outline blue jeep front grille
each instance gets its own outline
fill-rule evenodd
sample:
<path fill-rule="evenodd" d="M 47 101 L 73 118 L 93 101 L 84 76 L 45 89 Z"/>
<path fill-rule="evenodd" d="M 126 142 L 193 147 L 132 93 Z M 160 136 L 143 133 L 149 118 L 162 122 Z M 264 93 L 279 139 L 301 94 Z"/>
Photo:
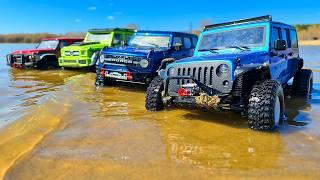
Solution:
<path fill-rule="evenodd" d="M 229 73 L 219 77 L 216 72 L 217 68 L 222 64 L 226 64 L 225 63 L 218 61 L 217 62 L 213 61 L 214 62 L 196 62 L 191 64 L 189 63 L 178 63 L 171 66 L 170 65 L 170 70 L 171 68 L 175 68 L 174 74 L 170 74 L 170 76 L 178 76 L 176 77 L 185 76 L 190 76 L 204 84 L 210 87 L 215 89 L 220 92 L 224 93 L 228 93 L 231 92 L 232 88 L 232 78 L 231 73 L 232 71 L 230 69 Z M 193 81 L 189 79 L 173 79 L 169 81 L 168 91 L 169 89 L 169 94 L 172 93 L 176 94 L 176 93 L 181 86 L 185 84 L 192 83 L 193 83 Z M 227 87 L 222 84 L 226 81 L 230 83 Z M 232 69 L 231 65 L 229 68 Z"/>
<path fill-rule="evenodd" d="M 105 63 L 108 64 L 113 64 L 126 65 L 139 66 L 139 62 L 143 59 L 144 59 L 143 57 L 127 56 L 110 55 L 105 55 L 104 60 Z"/>
<path fill-rule="evenodd" d="M 29 59 L 29 57 L 30 55 L 29 55 L 18 54 L 14 55 L 10 58 L 12 58 L 11 61 L 17 64 L 22 64 L 27 63 L 32 61 Z"/>
<path fill-rule="evenodd" d="M 180 76 L 191 76 L 203 83 L 209 85 L 213 85 L 214 73 L 214 69 L 216 69 L 212 66 L 208 67 L 198 67 L 178 68 L 178 72 L 177 75 Z M 177 80 L 177 85 L 181 85 L 186 83 L 190 83 L 192 81 L 190 80 Z"/>

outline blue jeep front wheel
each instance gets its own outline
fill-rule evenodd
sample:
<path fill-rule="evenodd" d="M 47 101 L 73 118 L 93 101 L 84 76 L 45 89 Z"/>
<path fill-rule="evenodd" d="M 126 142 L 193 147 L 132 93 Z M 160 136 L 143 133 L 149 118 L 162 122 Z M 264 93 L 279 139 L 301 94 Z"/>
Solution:
<path fill-rule="evenodd" d="M 146 109 L 149 111 L 159 111 L 164 109 L 164 104 L 162 96 L 162 92 L 164 91 L 164 83 L 161 77 L 159 75 L 152 80 L 147 89 L 145 104 Z"/>
<path fill-rule="evenodd" d="M 285 105 L 284 100 L 284 95 L 282 86 L 277 81 L 269 80 L 264 81 L 256 83 L 251 92 L 249 100 L 248 109 L 248 124 L 251 129 L 258 130 L 271 130 L 275 128 L 280 122 L 284 116 Z"/>

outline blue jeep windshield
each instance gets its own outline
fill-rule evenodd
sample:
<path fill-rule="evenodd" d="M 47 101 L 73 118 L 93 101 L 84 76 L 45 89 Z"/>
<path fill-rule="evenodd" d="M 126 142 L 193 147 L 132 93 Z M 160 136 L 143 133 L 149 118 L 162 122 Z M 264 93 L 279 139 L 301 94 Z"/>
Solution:
<path fill-rule="evenodd" d="M 200 44 L 198 48 L 199 51 L 210 50 L 210 49 L 215 50 L 224 49 L 230 47 L 249 47 L 247 48 L 256 47 L 261 47 L 265 45 L 266 41 L 266 34 L 265 36 L 266 27 L 264 26 L 261 26 L 257 27 L 239 28 L 230 30 L 215 32 L 209 34 L 203 35 Z"/>
<path fill-rule="evenodd" d="M 164 36 L 154 35 L 135 35 L 132 39 L 129 44 L 131 46 L 147 47 L 158 48 L 168 48 L 170 44 L 170 36 L 162 35 Z"/>
<path fill-rule="evenodd" d="M 46 41 L 41 41 L 41 42 L 37 47 L 37 49 L 56 49 L 59 43 L 59 41 L 57 40 L 44 40 Z"/>

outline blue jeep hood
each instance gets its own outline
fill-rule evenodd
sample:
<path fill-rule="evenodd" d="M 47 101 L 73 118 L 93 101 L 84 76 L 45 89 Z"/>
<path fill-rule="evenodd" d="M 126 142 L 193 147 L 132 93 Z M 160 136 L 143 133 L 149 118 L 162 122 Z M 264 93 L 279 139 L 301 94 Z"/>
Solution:
<path fill-rule="evenodd" d="M 236 59 L 240 58 L 240 64 L 244 65 L 247 64 L 262 64 L 268 60 L 267 58 L 268 54 L 267 52 L 253 52 L 248 51 L 244 52 L 240 52 L 227 54 L 216 54 L 201 56 L 196 56 L 179 60 L 178 60 L 174 63 L 189 63 L 193 62 L 210 61 L 228 61 L 232 63 L 235 63 Z"/>
<path fill-rule="evenodd" d="M 119 47 L 117 48 L 112 48 L 104 49 L 102 52 L 102 54 L 119 55 L 130 56 L 134 56 L 147 57 L 152 51 L 156 52 L 167 51 L 166 49 L 157 49 L 159 50 L 146 49 L 131 47 Z"/>

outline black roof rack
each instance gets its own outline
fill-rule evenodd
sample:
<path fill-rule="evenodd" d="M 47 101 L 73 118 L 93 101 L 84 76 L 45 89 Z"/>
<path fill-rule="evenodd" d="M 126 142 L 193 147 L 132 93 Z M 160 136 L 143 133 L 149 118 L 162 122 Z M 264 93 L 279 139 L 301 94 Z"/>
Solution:
<path fill-rule="evenodd" d="M 230 22 L 216 24 L 208 25 L 204 27 L 204 31 L 205 31 L 216 28 L 217 27 L 229 26 L 239 24 L 249 23 L 256 22 L 262 22 L 266 21 L 267 22 L 271 22 L 272 20 L 272 16 L 270 15 L 265 15 L 267 16 L 254 17 L 256 18 L 243 19 Z"/>
<path fill-rule="evenodd" d="M 136 31 L 132 29 L 122 28 L 103 28 L 99 29 L 92 29 L 88 30 L 88 32 L 95 33 L 102 33 L 106 32 L 119 31 L 135 32 Z"/>

